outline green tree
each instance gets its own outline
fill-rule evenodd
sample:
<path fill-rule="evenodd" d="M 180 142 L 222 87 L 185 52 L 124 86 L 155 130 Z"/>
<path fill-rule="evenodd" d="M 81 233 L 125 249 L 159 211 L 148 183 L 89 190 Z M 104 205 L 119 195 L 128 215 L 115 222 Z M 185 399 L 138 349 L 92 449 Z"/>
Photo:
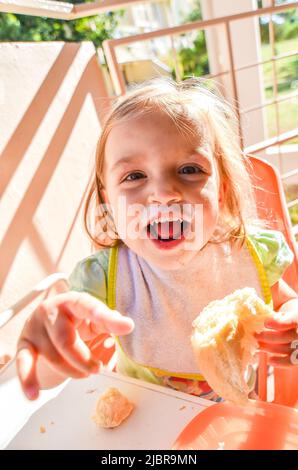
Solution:
<path fill-rule="evenodd" d="M 180 48 L 179 53 L 180 62 L 182 66 L 183 70 L 183 76 L 191 76 L 189 75 L 201 76 L 209 73 L 209 68 L 207 52 L 206 47 L 205 35 L 203 31 L 199 31 L 193 43 L 193 47 Z"/>
<path fill-rule="evenodd" d="M 189 75 L 201 76 L 209 73 L 209 67 L 207 49 L 204 31 L 199 31 L 194 39 L 192 44 L 188 47 L 183 47 L 179 49 L 178 54 L 182 77 L 191 76 Z M 199 0 L 197 0 L 194 8 L 185 18 L 183 22 L 185 23 L 190 22 L 197 21 L 202 19 L 201 9 Z"/>
<path fill-rule="evenodd" d="M 123 15 L 123 11 L 110 12 L 94 16 L 68 21 L 50 18 L 4 13 L 0 13 L 0 41 L 62 41 L 69 42 L 92 41 L 96 47 L 100 46 L 104 40 L 112 36 L 118 23 L 118 19 Z M 70 0 L 74 3 L 81 3 L 89 0 Z"/>

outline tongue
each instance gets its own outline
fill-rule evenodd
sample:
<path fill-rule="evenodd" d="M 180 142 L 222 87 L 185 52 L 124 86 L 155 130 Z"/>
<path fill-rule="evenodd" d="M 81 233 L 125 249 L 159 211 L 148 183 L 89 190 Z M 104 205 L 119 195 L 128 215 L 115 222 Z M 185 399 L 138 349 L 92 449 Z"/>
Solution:
<path fill-rule="evenodd" d="M 181 237 L 181 223 L 177 221 L 173 221 L 175 222 L 168 222 L 158 223 L 157 232 L 159 237 L 165 239 L 171 238 L 178 239 Z"/>

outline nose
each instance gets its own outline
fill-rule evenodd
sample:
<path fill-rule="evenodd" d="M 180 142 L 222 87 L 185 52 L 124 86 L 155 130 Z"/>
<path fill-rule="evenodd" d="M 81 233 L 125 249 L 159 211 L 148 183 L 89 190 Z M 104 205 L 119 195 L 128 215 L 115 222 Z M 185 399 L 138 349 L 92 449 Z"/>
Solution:
<path fill-rule="evenodd" d="M 155 203 L 162 204 L 166 205 L 181 202 L 182 200 L 182 196 L 179 190 L 172 185 L 172 184 L 165 181 L 160 182 L 155 184 L 151 192 L 148 197 L 148 203 L 151 204 Z"/>

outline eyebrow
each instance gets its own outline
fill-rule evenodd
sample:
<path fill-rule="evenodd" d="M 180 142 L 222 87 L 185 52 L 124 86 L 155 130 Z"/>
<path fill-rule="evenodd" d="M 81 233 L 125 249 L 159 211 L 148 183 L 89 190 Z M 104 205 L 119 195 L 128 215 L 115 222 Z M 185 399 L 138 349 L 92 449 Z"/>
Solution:
<path fill-rule="evenodd" d="M 204 160 L 204 162 L 205 162 L 211 166 L 212 166 L 212 162 L 208 155 L 208 154 L 205 148 L 201 147 L 196 147 L 198 148 L 194 149 L 193 150 L 189 156 L 189 158 L 195 157 L 194 156 Z"/>
<path fill-rule="evenodd" d="M 116 169 L 118 169 L 119 165 L 124 164 L 132 164 L 137 161 L 141 160 L 141 157 L 137 155 L 129 155 L 121 158 L 113 164 L 110 171 L 112 172 Z"/>
<path fill-rule="evenodd" d="M 144 157 L 143 155 L 127 155 L 121 158 L 113 164 L 110 171 L 113 172 L 116 170 L 118 170 L 120 165 L 125 164 L 133 164 L 137 162 L 141 161 L 145 158 Z M 207 164 L 211 165 L 211 163 L 210 159 L 206 154 L 206 150 L 203 148 L 195 148 L 190 151 L 190 152 L 185 158 L 190 160 L 194 158 L 195 157 L 199 159 L 204 161 Z"/>

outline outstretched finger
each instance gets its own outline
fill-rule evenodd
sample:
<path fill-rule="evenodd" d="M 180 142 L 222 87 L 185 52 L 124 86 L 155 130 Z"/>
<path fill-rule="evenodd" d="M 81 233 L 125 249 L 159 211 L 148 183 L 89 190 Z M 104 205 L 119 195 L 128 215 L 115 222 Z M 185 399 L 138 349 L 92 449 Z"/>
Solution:
<path fill-rule="evenodd" d="M 68 292 L 55 297 L 44 302 L 44 306 L 48 312 L 54 311 L 53 312 L 59 311 L 59 307 L 73 316 L 78 319 L 87 319 L 96 324 L 97 326 L 97 330 L 103 333 L 112 333 L 122 335 L 128 334 L 134 329 L 134 324 L 132 319 L 121 314 L 117 311 L 111 309 L 102 302 L 89 294 L 80 292 Z M 54 313 L 53 318 L 55 322 L 55 313 Z"/>

